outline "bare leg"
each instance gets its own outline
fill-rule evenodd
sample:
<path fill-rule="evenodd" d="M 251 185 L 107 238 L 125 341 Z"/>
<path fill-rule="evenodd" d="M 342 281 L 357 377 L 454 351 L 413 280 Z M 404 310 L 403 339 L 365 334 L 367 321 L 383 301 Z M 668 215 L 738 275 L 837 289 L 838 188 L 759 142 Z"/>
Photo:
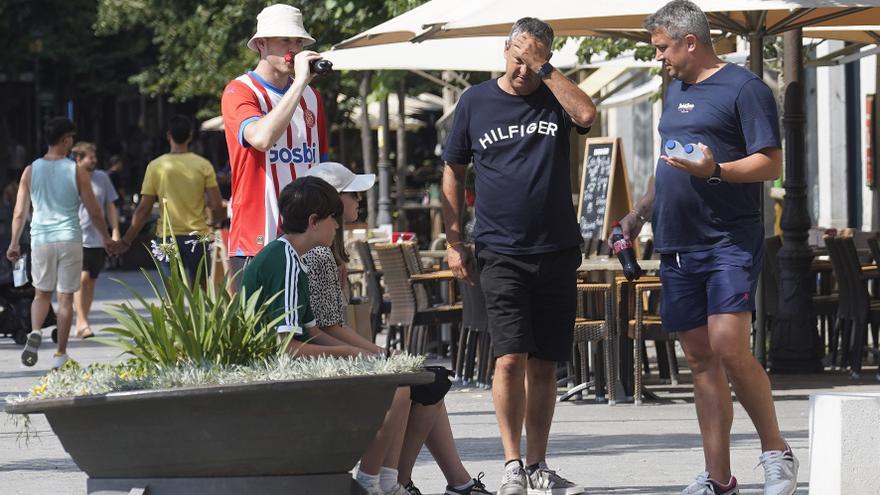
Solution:
<path fill-rule="evenodd" d="M 416 460 L 430 432 L 435 428 L 435 424 L 442 407 L 442 402 L 431 406 L 425 406 L 413 401 L 410 411 L 406 430 L 398 464 L 398 480 L 405 486 L 411 479 L 412 470 Z"/>
<path fill-rule="evenodd" d="M 360 470 L 369 475 L 378 475 L 385 460 L 397 440 L 398 434 L 402 439 L 402 432 L 405 431 L 411 401 L 409 387 L 400 387 L 396 391 L 391 405 L 386 415 L 381 428 L 361 458 Z M 398 442 L 397 449 L 399 456 L 400 446 Z M 396 466 L 387 466 L 392 468 Z"/>
<path fill-rule="evenodd" d="M 80 332 L 84 328 L 90 327 L 90 323 L 88 318 L 94 297 L 95 281 L 89 275 L 89 271 L 83 271 L 81 275 L 81 289 L 74 294 L 74 302 L 76 310 L 76 324 L 77 336 Z"/>
<path fill-rule="evenodd" d="M 434 425 L 426 439 L 426 445 L 443 473 L 447 483 L 452 486 L 462 485 L 470 481 L 471 476 L 463 465 L 456 447 L 445 405 L 442 401 Z"/>
<path fill-rule="evenodd" d="M 506 461 L 521 459 L 520 443 L 526 407 L 525 376 L 528 357 L 524 352 L 515 354 L 508 354 L 498 357 L 495 364 L 495 372 L 492 390 L 496 413 L 496 418 L 498 423 Z"/>
<path fill-rule="evenodd" d="M 731 477 L 730 461 L 730 433 L 733 417 L 732 400 L 726 374 L 721 366 L 718 356 L 714 354 L 709 342 L 708 328 L 703 326 L 677 334 L 693 375 L 695 403 L 702 439 L 706 469 L 712 479 L 725 484 Z"/>
<path fill-rule="evenodd" d="M 526 465 L 532 465 L 546 460 L 546 453 L 550 430 L 555 409 L 556 395 L 556 382 L 555 377 L 557 362 L 533 358 L 527 361 L 527 411 L 525 420 L 527 437 L 527 460 Z"/>
<path fill-rule="evenodd" d="M 31 326 L 32 330 L 38 330 L 42 328 L 49 311 L 51 304 L 52 296 L 53 292 L 45 292 L 35 288 L 35 293 L 31 308 Z"/>
<path fill-rule="evenodd" d="M 73 313 L 73 293 L 64 293 L 58 292 L 58 303 L 57 326 L 58 334 L 57 353 L 66 353 L 67 345 L 69 337 Z"/>
<path fill-rule="evenodd" d="M 709 338 L 714 353 L 720 357 L 720 361 L 733 387 L 737 398 L 749 415 L 761 440 L 762 451 L 777 450 L 785 450 L 785 444 L 780 433 L 769 379 L 766 372 L 751 352 L 749 341 L 751 314 L 747 312 L 714 315 L 709 317 Z"/>

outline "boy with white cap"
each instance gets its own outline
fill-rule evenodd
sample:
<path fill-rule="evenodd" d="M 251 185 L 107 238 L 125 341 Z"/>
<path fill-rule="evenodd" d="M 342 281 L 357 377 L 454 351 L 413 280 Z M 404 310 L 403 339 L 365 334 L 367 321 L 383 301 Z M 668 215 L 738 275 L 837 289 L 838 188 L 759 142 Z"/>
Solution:
<path fill-rule="evenodd" d="M 239 271 L 260 249 L 278 236 L 280 221 L 278 195 L 283 188 L 311 167 L 327 158 L 328 138 L 321 97 L 309 84 L 313 77 L 309 66 L 310 62 L 321 58 L 318 53 L 303 49 L 316 41 L 304 28 L 301 10 L 289 5 L 277 4 L 264 8 L 257 17 L 257 30 L 246 45 L 261 56 L 256 68 L 230 82 L 226 87 L 222 99 L 222 111 L 232 174 L 231 222 L 229 240 L 229 250 L 233 271 Z"/>

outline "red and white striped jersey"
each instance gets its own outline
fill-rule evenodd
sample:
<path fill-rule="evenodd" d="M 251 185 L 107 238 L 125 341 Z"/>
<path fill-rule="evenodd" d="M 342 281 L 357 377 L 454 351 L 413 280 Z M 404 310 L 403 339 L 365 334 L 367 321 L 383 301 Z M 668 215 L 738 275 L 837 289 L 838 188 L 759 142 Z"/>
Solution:
<path fill-rule="evenodd" d="M 229 83 L 225 88 L 221 104 L 232 177 L 231 220 L 228 249 L 231 256 L 254 256 L 262 247 L 278 237 L 280 230 L 280 217 L 278 199 L 281 190 L 298 176 L 313 166 L 328 159 L 327 129 L 321 95 L 310 86 L 305 89 L 286 131 L 268 151 L 262 152 L 252 147 L 245 141 L 243 132 L 246 125 L 261 118 L 276 106 L 290 85 L 290 80 L 285 88 L 273 87 L 254 72 L 250 71 Z"/>

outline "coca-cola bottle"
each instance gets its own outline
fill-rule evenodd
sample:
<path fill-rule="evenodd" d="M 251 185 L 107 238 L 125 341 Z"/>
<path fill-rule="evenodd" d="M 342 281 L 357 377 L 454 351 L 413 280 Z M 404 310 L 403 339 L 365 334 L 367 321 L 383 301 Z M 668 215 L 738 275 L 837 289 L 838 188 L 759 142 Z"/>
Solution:
<path fill-rule="evenodd" d="M 638 279 L 642 275 L 642 270 L 637 261 L 631 242 L 624 237 L 622 229 L 619 222 L 612 223 L 612 231 L 609 241 L 612 246 L 613 252 L 618 258 L 621 264 L 624 275 L 630 281 Z"/>

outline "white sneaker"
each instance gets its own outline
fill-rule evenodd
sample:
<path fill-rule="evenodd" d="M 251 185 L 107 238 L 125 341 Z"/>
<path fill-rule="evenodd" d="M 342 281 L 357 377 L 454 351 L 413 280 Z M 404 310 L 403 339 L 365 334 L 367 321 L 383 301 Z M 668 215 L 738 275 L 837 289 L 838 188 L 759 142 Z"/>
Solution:
<path fill-rule="evenodd" d="M 528 472 L 529 482 L 528 495 L 576 495 L 584 493 L 584 488 L 562 477 L 553 470 L 548 468 L 545 462 L 540 462 L 537 469 Z"/>
<path fill-rule="evenodd" d="M 398 483 L 389 491 L 382 490 L 379 483 L 367 484 L 362 483 L 358 480 L 356 480 L 367 495 L 409 495 L 409 493 L 403 486 Z"/>
<path fill-rule="evenodd" d="M 694 481 L 683 490 L 680 494 L 695 495 L 735 495 L 739 494 L 738 484 L 736 478 L 732 476 L 726 488 L 716 481 L 709 478 L 709 473 L 705 471 L 697 475 Z"/>
<path fill-rule="evenodd" d="M 795 493 L 797 486 L 797 477 L 799 466 L 799 462 L 789 446 L 785 451 L 769 451 L 762 454 L 759 459 L 759 464 L 763 466 L 765 474 L 764 495 L 791 495 Z"/>
<path fill-rule="evenodd" d="M 56 370 L 61 368 L 66 362 L 70 360 L 69 356 L 65 353 L 60 354 L 56 352 L 53 356 L 53 361 L 51 369 Z"/>
<path fill-rule="evenodd" d="M 505 467 L 505 471 L 501 483 L 496 495 L 528 495 L 528 484 L 526 471 L 520 462 L 509 462 Z"/>

